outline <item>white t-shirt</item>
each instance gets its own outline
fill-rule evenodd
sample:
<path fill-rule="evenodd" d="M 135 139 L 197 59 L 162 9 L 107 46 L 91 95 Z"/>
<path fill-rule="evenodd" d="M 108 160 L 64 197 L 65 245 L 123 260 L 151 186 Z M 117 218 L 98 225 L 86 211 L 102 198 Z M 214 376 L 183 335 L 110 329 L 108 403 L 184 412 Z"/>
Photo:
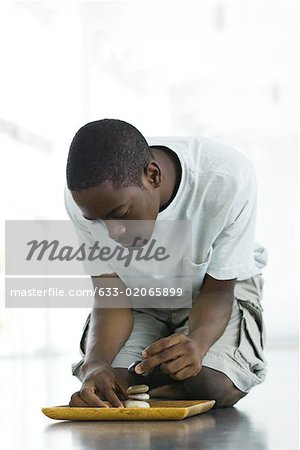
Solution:
<path fill-rule="evenodd" d="M 219 280 L 231 279 L 244 280 L 261 273 L 261 269 L 267 264 L 267 250 L 255 241 L 256 203 L 256 179 L 253 165 L 241 152 L 203 137 L 158 137 L 146 139 L 149 145 L 166 146 L 175 152 L 179 158 L 182 169 L 182 176 L 176 196 L 167 208 L 158 214 L 157 220 L 186 220 L 191 221 L 192 231 L 192 253 L 188 263 L 191 267 L 193 279 L 193 289 L 198 290 L 201 286 L 206 273 Z M 95 241 L 100 239 L 104 229 L 103 225 L 85 219 L 66 186 L 65 191 L 65 204 L 67 212 L 72 221 L 81 240 L 88 243 L 92 246 Z M 126 281 L 126 268 L 112 262 L 95 261 L 86 263 L 86 271 L 93 275 L 116 272 L 120 278 Z M 136 275 L 139 271 L 139 263 L 132 262 L 131 269 Z"/>

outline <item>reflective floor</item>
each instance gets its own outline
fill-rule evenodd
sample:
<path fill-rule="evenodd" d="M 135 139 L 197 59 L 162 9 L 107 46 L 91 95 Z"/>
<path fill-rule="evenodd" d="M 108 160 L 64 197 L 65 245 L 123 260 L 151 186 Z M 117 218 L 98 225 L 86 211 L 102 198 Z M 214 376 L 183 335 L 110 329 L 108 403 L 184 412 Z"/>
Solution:
<path fill-rule="evenodd" d="M 7 450 L 61 449 L 66 450 L 101 449 L 144 449 L 174 449 L 183 450 L 187 449 L 256 450 L 295 450 L 299 448 L 298 443 L 298 352 L 292 349 L 268 350 L 269 371 L 267 381 L 262 385 L 253 389 L 251 393 L 239 402 L 235 407 L 215 410 L 202 415 L 175 422 L 65 422 L 53 421 L 44 416 L 40 411 L 40 407 L 67 404 L 71 393 L 79 387 L 79 382 L 70 375 L 69 368 L 71 361 L 63 357 L 14 359 L 0 359 L 1 381 L 1 404 L 0 413 L 1 435 L 1 447 Z"/>

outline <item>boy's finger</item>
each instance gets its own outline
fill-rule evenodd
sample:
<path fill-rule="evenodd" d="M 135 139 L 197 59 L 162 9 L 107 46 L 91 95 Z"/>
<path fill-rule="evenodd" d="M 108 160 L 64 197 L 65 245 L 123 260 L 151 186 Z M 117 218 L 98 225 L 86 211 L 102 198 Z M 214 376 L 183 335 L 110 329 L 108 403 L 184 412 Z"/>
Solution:
<path fill-rule="evenodd" d="M 180 370 L 174 374 L 172 374 L 169 376 L 177 381 L 182 381 L 190 377 L 195 375 L 194 372 L 195 372 L 192 365 L 189 365 Z M 197 373 L 199 373 L 198 371 Z"/>
<path fill-rule="evenodd" d="M 114 407 L 124 407 L 123 403 L 121 401 L 118 397 L 113 389 L 106 389 L 104 392 L 105 397 L 108 402 Z"/>
<path fill-rule="evenodd" d="M 93 388 L 87 387 L 83 387 L 80 392 L 80 395 L 81 399 L 85 401 L 89 406 L 102 407 L 109 407 L 95 394 L 95 390 Z"/>
<path fill-rule="evenodd" d="M 172 363 L 172 361 L 177 361 L 184 356 L 185 352 L 184 346 L 180 344 L 177 344 L 162 351 L 156 355 L 148 357 L 142 362 L 136 366 L 136 372 L 139 373 L 148 372 L 154 369 L 155 367 L 163 365 L 163 364 Z"/>
<path fill-rule="evenodd" d="M 143 350 L 142 355 L 142 356 L 146 358 L 150 356 L 152 356 L 170 347 L 179 343 L 182 339 L 182 335 L 178 333 L 175 333 L 167 337 L 160 339 Z"/>
<path fill-rule="evenodd" d="M 161 364 L 170 362 L 176 360 L 180 357 L 185 354 L 185 349 L 183 345 L 177 344 L 170 347 L 153 356 L 148 357 L 142 362 L 136 366 L 136 372 L 139 373 L 147 372 L 152 370 L 156 367 L 161 365 Z"/>
<path fill-rule="evenodd" d="M 121 377 L 117 378 L 115 385 L 116 390 L 123 396 L 125 400 L 128 399 L 127 388 L 128 390 L 128 384 L 124 381 L 119 378 Z"/>
<path fill-rule="evenodd" d="M 145 372 L 151 371 L 156 367 L 160 365 L 160 359 L 155 355 L 156 356 L 149 357 L 141 363 L 139 364 L 135 367 L 135 371 L 137 374 L 141 374 Z"/>
<path fill-rule="evenodd" d="M 74 392 L 76 393 L 72 394 L 69 404 L 70 407 L 89 407 L 89 405 L 80 397 L 79 392 Z"/>
<path fill-rule="evenodd" d="M 175 359 L 171 361 L 166 362 L 162 364 L 161 365 L 161 371 L 166 374 L 170 375 L 179 371 L 186 367 L 189 363 L 188 359 L 186 358 L 184 354 L 182 354 L 182 355 Z"/>

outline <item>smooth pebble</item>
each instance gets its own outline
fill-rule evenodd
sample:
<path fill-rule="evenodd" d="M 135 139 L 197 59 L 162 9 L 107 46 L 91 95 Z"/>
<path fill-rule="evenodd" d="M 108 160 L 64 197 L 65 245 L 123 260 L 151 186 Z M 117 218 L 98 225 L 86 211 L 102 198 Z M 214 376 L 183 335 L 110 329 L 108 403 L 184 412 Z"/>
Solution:
<path fill-rule="evenodd" d="M 127 393 L 132 395 L 135 394 L 140 394 L 145 393 L 149 391 L 149 386 L 148 386 L 144 384 L 139 384 L 141 385 L 137 385 L 129 386 L 127 390 Z"/>
<path fill-rule="evenodd" d="M 138 393 L 134 394 L 130 393 L 129 395 L 129 399 L 139 400 L 143 401 L 148 400 L 150 399 L 150 395 L 146 393 Z"/>
<path fill-rule="evenodd" d="M 136 375 L 135 369 L 136 365 L 142 362 L 143 361 L 136 361 L 132 363 L 128 368 L 128 372 L 131 374 Z"/>
<path fill-rule="evenodd" d="M 125 408 L 150 408 L 150 404 L 144 401 L 132 400 L 126 400 L 124 403 Z"/>

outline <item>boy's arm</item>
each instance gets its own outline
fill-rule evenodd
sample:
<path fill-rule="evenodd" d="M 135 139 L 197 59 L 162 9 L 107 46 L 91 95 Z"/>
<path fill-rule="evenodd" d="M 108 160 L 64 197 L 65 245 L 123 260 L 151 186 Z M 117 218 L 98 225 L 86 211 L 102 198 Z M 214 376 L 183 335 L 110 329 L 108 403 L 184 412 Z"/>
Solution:
<path fill-rule="evenodd" d="M 180 333 L 175 333 L 165 338 L 158 340 L 143 351 L 144 361 L 135 367 L 135 372 L 140 374 L 146 371 L 150 371 L 159 365 L 161 370 L 176 380 L 183 380 L 195 375 L 201 370 L 203 358 L 209 349 L 219 338 L 223 333 L 230 318 L 234 296 L 234 290 L 235 280 L 217 280 L 206 274 L 205 279 L 198 297 L 190 310 L 188 323 L 189 327 L 189 332 L 188 336 Z"/>
<path fill-rule="evenodd" d="M 198 297 L 194 303 L 189 314 L 189 337 L 193 339 L 198 345 L 202 359 L 209 349 L 222 335 L 230 319 L 234 297 L 234 293 L 235 279 L 231 280 L 217 280 L 206 274 L 203 285 Z"/>
<path fill-rule="evenodd" d="M 106 295 L 101 296 L 95 295 L 95 299 L 94 306 L 92 311 L 86 348 L 85 361 L 81 368 L 83 379 L 82 386 L 79 392 L 75 392 L 71 397 L 70 406 L 96 406 L 103 407 L 107 406 L 102 400 L 107 400 L 112 406 L 121 407 L 120 395 L 126 398 L 126 392 L 127 388 L 126 381 L 120 377 L 120 374 L 111 367 L 111 363 L 130 335 L 133 327 L 133 314 L 129 298 L 120 293 L 116 296 Z M 109 292 L 105 289 L 118 289 L 115 293 L 125 291 L 126 286 L 124 285 L 116 274 L 108 274 L 97 277 L 92 277 L 94 288 L 102 288 L 104 292 Z"/>
<path fill-rule="evenodd" d="M 85 361 L 82 369 L 84 373 L 90 365 L 102 363 L 109 365 L 127 340 L 132 330 L 133 324 L 133 314 L 129 298 L 122 294 L 115 296 L 104 296 L 102 297 L 96 296 L 94 306 L 92 311 L 86 348 Z M 124 292 L 126 288 L 120 279 L 116 274 L 107 274 L 97 277 L 92 277 L 93 285 L 97 290 L 103 288 L 103 292 L 107 289 L 116 289 L 116 292 Z M 114 307 L 109 308 L 110 304 Z"/>

